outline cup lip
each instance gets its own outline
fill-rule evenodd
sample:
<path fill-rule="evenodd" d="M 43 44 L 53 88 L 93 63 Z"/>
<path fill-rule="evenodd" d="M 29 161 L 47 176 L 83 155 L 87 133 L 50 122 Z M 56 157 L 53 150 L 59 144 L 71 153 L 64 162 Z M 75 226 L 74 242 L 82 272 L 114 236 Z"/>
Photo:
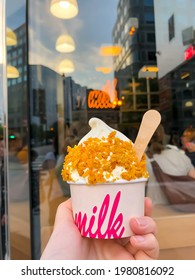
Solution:
<path fill-rule="evenodd" d="M 145 182 L 149 179 L 148 178 L 142 177 L 137 179 L 126 181 L 128 180 L 119 180 L 112 182 L 99 183 L 95 184 L 89 184 L 85 182 L 72 182 L 68 181 L 67 183 L 71 185 L 78 185 L 91 186 L 95 187 L 96 186 L 104 185 L 123 184 L 128 184 L 132 183 L 130 184 L 141 182 Z"/>

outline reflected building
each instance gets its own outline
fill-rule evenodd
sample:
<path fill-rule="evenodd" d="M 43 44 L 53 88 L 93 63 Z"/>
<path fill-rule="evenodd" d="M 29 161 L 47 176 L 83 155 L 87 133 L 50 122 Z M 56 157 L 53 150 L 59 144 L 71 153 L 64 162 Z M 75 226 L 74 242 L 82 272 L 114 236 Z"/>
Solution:
<path fill-rule="evenodd" d="M 157 73 L 150 73 L 147 79 L 145 78 L 139 78 L 139 73 L 143 66 L 156 66 L 156 55 L 155 32 L 154 9 L 154 5 L 153 0 L 132 1 L 126 1 L 120 0 L 117 9 L 117 19 L 112 33 L 114 45 L 121 45 L 122 49 L 119 55 L 113 59 L 114 61 L 115 77 L 117 78 L 118 82 L 117 88 L 119 92 L 120 98 L 123 97 L 123 105 L 121 108 L 120 123 L 123 124 L 128 123 L 129 125 L 137 127 L 137 125 L 140 121 L 145 111 L 152 108 L 158 109 L 158 92 Z"/>
<path fill-rule="evenodd" d="M 181 1 L 180 6 L 176 5 L 176 1 L 173 1 L 173 5 L 170 5 L 170 1 L 167 0 L 162 2 L 155 0 L 155 12 L 156 36 L 156 45 L 158 54 L 157 59 L 159 70 L 159 84 L 160 110 L 163 116 L 163 123 L 168 134 L 173 130 L 180 133 L 187 127 L 194 126 L 195 118 L 195 73 L 194 69 L 195 61 L 195 54 L 194 50 L 195 38 L 195 33 L 194 16 L 195 6 L 192 0 L 185 1 Z M 160 28 L 162 32 L 157 32 Z M 163 11 L 163 17 L 162 14 L 162 9 Z"/>
<path fill-rule="evenodd" d="M 56 72 L 52 70 L 47 67 L 40 65 L 30 65 L 29 70 L 31 79 L 30 84 L 30 106 L 31 126 L 35 129 L 40 129 L 40 132 L 45 133 L 48 137 L 46 138 L 51 138 L 50 135 L 54 128 L 54 124 L 58 123 L 58 107 L 59 101 L 58 101 L 60 94 L 61 96 L 60 101 L 63 100 L 63 81 L 61 75 L 57 74 Z M 62 116 L 64 115 L 64 112 L 61 112 Z M 46 144 L 48 143 L 49 139 L 47 139 Z M 35 140 L 39 142 L 38 139 Z"/>
<path fill-rule="evenodd" d="M 26 33 L 26 25 L 24 24 L 14 30 L 17 38 L 17 44 L 12 46 L 8 46 L 7 51 L 7 56 L 8 64 L 16 68 L 19 73 L 18 77 L 8 79 L 8 101 L 9 119 L 8 121 L 10 129 L 15 129 L 23 135 L 26 133 L 25 128 L 27 125 L 27 116 L 29 111 L 30 113 L 32 127 L 36 126 L 39 131 L 39 135 L 44 132 L 48 132 L 54 123 L 57 122 L 57 107 L 53 104 L 57 104 L 57 99 L 60 92 L 63 93 L 63 85 L 61 76 L 49 68 L 39 65 L 29 65 L 29 76 L 32 78 L 29 82 L 29 90 L 27 87 L 27 77 L 28 73 L 27 68 L 27 56 Z M 28 97 L 30 103 L 29 108 L 25 105 L 28 101 Z M 28 90 L 30 94 L 27 94 Z M 37 140 L 41 145 L 40 141 Z"/>
<path fill-rule="evenodd" d="M 26 26 L 22 25 L 14 31 L 18 39 L 17 45 L 8 47 L 8 63 L 18 69 L 19 73 L 19 77 L 10 79 L 8 80 L 9 98 L 8 97 L 9 105 L 9 125 L 10 129 L 14 128 L 21 132 L 24 130 L 27 124 L 27 113 L 30 112 L 31 128 L 33 136 L 31 140 L 32 146 L 39 146 L 47 144 L 51 144 L 51 140 L 58 131 L 58 126 L 59 120 L 62 120 L 64 128 L 72 126 L 79 130 L 80 128 L 80 123 L 87 125 L 89 119 L 94 116 L 101 118 L 109 124 L 115 127 L 119 121 L 119 108 L 92 108 L 88 106 L 88 96 L 90 91 L 95 89 L 88 89 L 87 86 L 82 86 L 74 81 L 71 76 L 66 77 L 43 65 L 28 65 L 28 73 L 27 70 L 27 63 L 26 58 L 27 54 L 27 50 L 24 52 L 26 33 Z M 27 90 L 27 74 L 29 74 L 30 80 Z M 29 109 L 25 105 L 29 97 Z M 65 137 L 66 131 L 63 130 L 63 134 L 59 137 Z M 26 94 L 29 89 L 29 96 Z"/>
<path fill-rule="evenodd" d="M 86 102 L 87 88 L 86 86 L 82 86 L 75 82 L 72 78 L 73 77 L 64 77 L 63 81 L 64 85 L 64 92 L 65 112 L 65 123 L 68 125 L 80 121 L 86 123 L 87 121 L 87 107 Z"/>
<path fill-rule="evenodd" d="M 9 113 L 8 121 L 10 129 L 15 129 L 23 135 L 25 128 L 27 125 L 27 108 L 25 105 L 27 101 L 27 64 L 26 57 L 27 59 L 26 32 L 26 25 L 24 24 L 14 30 L 17 40 L 17 44 L 12 45 L 7 47 L 7 64 L 15 68 L 18 73 L 18 77 L 14 75 L 7 70 L 8 80 L 8 115 Z M 10 75 L 13 78 L 9 78 Z"/>

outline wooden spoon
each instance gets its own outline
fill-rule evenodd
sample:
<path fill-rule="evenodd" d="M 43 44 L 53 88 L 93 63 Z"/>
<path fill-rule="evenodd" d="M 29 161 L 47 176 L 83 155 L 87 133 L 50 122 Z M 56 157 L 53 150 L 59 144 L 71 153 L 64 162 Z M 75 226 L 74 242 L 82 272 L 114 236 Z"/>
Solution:
<path fill-rule="evenodd" d="M 161 116 L 159 112 L 155 110 L 148 110 L 143 116 L 142 120 L 136 139 L 134 144 L 134 148 L 136 152 L 138 159 L 138 161 L 140 161 L 145 151 L 152 136 L 159 125 L 161 121 Z"/>

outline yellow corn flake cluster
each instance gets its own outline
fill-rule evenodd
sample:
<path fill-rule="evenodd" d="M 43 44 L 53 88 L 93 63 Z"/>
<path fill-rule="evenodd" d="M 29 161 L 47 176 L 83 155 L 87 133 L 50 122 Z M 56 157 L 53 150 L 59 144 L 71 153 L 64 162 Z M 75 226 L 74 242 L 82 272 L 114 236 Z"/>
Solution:
<path fill-rule="evenodd" d="M 109 134 L 108 138 L 89 138 L 83 143 L 76 145 L 72 148 L 68 146 L 68 153 L 65 158 L 62 171 L 62 177 L 64 181 L 74 182 L 73 178 L 71 177 L 72 171 L 76 169 L 81 177 L 86 178 L 89 184 L 105 183 L 112 175 L 112 171 L 118 166 L 124 167 L 125 171 L 121 174 L 121 178 L 125 180 L 131 180 L 143 177 L 148 178 L 148 173 L 146 169 L 146 159 L 145 154 L 140 162 L 138 161 L 131 141 L 127 142 L 115 137 L 117 131 L 114 131 Z"/>

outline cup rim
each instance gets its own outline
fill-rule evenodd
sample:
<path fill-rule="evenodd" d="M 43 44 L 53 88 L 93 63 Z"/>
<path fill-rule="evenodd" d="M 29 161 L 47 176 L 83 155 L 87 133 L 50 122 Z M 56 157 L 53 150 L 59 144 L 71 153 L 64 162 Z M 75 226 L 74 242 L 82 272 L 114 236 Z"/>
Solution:
<path fill-rule="evenodd" d="M 145 182 L 149 179 L 147 178 L 141 177 L 143 178 L 140 178 L 132 180 L 126 181 L 128 180 L 119 180 L 112 182 L 99 183 L 95 184 L 89 184 L 85 182 L 68 182 L 70 181 L 66 182 L 71 185 L 79 185 L 92 186 L 105 185 L 120 184 L 127 184 L 132 183 Z"/>

